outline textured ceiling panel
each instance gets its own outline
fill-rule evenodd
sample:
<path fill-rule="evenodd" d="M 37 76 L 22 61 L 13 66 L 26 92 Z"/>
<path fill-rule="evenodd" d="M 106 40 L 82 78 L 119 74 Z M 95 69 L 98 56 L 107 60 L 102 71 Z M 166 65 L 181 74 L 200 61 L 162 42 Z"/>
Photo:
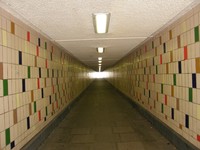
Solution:
<path fill-rule="evenodd" d="M 99 46 L 106 46 L 106 53 L 102 55 L 105 61 L 103 68 L 105 68 L 112 65 L 140 43 L 146 39 L 180 13 L 181 11 L 199 1 L 200 0 L 126 0 L 72 0 L 74 1 L 66 0 L 0 0 L 4 4 L 11 10 L 12 14 L 16 16 L 16 14 L 27 20 L 34 26 L 50 37 L 54 41 L 55 41 L 80 60 L 92 67 L 94 65 L 93 61 L 96 61 L 96 70 L 97 68 L 97 59 L 98 55 L 95 48 Z M 92 13 L 97 13 L 100 12 L 107 12 L 111 13 L 111 19 L 108 33 L 100 35 L 94 33 L 94 30 L 92 20 Z"/>

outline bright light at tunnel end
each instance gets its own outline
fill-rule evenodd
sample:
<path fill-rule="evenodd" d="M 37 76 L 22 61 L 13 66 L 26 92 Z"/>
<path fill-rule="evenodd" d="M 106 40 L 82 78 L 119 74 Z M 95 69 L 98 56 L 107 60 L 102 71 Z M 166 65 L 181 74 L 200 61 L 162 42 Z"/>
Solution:
<path fill-rule="evenodd" d="M 96 78 L 100 79 L 98 78 L 109 78 L 109 72 L 91 72 L 93 73 L 89 73 L 89 77 L 94 79 Z"/>

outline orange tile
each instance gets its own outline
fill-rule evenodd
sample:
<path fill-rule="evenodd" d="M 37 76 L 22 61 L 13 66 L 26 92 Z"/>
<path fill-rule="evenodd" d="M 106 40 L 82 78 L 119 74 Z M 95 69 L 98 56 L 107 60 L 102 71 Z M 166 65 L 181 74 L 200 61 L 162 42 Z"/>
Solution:
<path fill-rule="evenodd" d="M 11 22 L 11 33 L 14 34 L 15 34 L 15 26 L 14 22 Z"/>
<path fill-rule="evenodd" d="M 200 73 L 200 58 L 196 58 L 196 73 Z"/>

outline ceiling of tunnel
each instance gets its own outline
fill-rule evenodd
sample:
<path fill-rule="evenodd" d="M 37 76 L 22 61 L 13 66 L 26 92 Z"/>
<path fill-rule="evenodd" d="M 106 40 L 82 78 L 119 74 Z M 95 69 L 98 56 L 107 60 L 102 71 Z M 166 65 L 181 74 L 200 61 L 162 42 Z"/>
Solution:
<path fill-rule="evenodd" d="M 78 59 L 95 70 L 98 70 L 98 57 L 103 57 L 102 66 L 102 70 L 114 64 L 138 45 L 146 39 L 152 36 L 155 32 L 187 10 L 189 10 L 200 2 L 199 0 L 125 0 L 72 0 L 74 1 L 66 0 L 0 0 L 0 4 L 8 10 L 13 16 L 27 20 L 31 26 L 33 26 L 44 33 L 46 35 L 52 40 L 64 48 Z M 104 34 L 96 34 L 94 31 L 92 16 L 93 13 L 98 13 L 100 12 L 109 12 L 111 15 L 108 33 Z M 105 53 L 99 55 L 96 50 L 97 47 L 106 47 Z"/>

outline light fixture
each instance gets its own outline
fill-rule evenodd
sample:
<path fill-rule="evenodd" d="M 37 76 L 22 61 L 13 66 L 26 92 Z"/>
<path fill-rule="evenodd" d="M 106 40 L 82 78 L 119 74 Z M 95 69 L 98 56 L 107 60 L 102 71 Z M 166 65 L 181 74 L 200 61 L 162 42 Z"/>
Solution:
<path fill-rule="evenodd" d="M 97 50 L 98 53 L 104 53 L 105 48 L 101 47 L 98 47 Z"/>
<path fill-rule="evenodd" d="M 99 64 L 100 67 L 102 64 Z"/>
<path fill-rule="evenodd" d="M 102 61 L 97 61 L 100 63 L 102 63 Z"/>
<path fill-rule="evenodd" d="M 93 16 L 93 21 L 95 32 L 100 34 L 105 33 L 109 32 L 108 31 L 108 29 L 110 18 L 110 13 L 94 13 Z"/>
<path fill-rule="evenodd" d="M 99 62 L 101 59 L 102 61 L 102 57 L 98 57 Z"/>

